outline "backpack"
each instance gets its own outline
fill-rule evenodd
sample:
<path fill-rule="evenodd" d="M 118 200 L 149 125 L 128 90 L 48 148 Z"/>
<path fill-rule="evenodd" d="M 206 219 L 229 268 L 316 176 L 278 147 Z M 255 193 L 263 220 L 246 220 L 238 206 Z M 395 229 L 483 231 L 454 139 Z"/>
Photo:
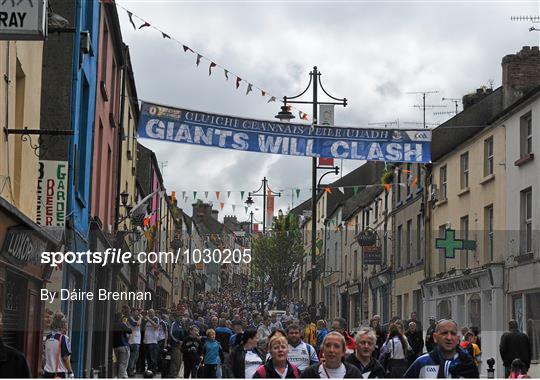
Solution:
<path fill-rule="evenodd" d="M 259 376 L 261 378 L 266 378 L 266 369 L 265 365 L 260 365 L 256 372 Z M 295 378 L 299 378 L 300 376 L 298 368 L 294 365 L 289 363 L 293 370 L 293 373 Z"/>

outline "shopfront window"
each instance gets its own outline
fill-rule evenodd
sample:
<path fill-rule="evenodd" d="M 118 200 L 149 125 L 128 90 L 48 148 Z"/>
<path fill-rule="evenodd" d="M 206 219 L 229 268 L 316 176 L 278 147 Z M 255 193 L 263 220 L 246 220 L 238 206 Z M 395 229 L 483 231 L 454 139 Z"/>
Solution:
<path fill-rule="evenodd" d="M 540 360 L 540 292 L 526 294 L 526 332 L 531 342 L 532 354 L 532 360 Z"/>
<path fill-rule="evenodd" d="M 440 319 L 452 319 L 452 310 L 451 301 L 449 300 L 443 300 L 441 301 L 440 301 L 437 307 L 437 318 Z"/>
<path fill-rule="evenodd" d="M 471 326 L 477 327 L 481 330 L 481 300 L 479 294 L 473 294 L 470 298 L 468 302 L 468 311 L 469 315 L 468 319 Z"/>

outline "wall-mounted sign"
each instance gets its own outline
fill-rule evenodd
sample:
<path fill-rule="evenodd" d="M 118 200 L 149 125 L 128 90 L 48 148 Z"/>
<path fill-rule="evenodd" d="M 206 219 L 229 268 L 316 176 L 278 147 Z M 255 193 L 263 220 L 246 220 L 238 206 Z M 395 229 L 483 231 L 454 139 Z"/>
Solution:
<path fill-rule="evenodd" d="M 382 263 L 382 256 L 381 247 L 373 245 L 371 246 L 363 246 L 363 264 L 366 265 L 381 265 Z"/>
<path fill-rule="evenodd" d="M 455 238 L 455 230 L 451 229 L 446 229 L 444 238 L 437 238 L 436 241 L 435 247 L 442 250 L 446 259 L 455 259 L 455 250 L 476 250 L 476 241 L 472 240 L 468 240 L 458 239 Z"/>
<path fill-rule="evenodd" d="M 0 0 L 0 40 L 40 40 L 44 39 L 47 33 L 47 0 Z"/>
<path fill-rule="evenodd" d="M 39 170 L 37 192 L 37 224 L 44 226 L 49 226 L 64 227 L 66 214 L 66 206 L 68 178 L 68 165 L 67 161 L 53 161 L 43 160 L 39 162 Z"/>
<path fill-rule="evenodd" d="M 367 228 L 367 229 L 360 231 L 356 238 L 360 246 L 373 246 L 377 243 L 378 237 L 377 231 L 371 228 Z"/>
<path fill-rule="evenodd" d="M 21 266 L 28 264 L 40 265 L 41 252 L 46 251 L 46 243 L 43 239 L 39 238 L 35 232 L 25 227 L 13 227 L 8 229 L 1 252 L 4 257 L 9 261 L 14 264 Z"/>
<path fill-rule="evenodd" d="M 448 293 L 461 292 L 465 290 L 475 289 L 480 287 L 478 278 L 469 278 L 467 279 L 462 279 L 444 284 L 438 285 L 437 286 L 439 294 L 444 294 Z"/>

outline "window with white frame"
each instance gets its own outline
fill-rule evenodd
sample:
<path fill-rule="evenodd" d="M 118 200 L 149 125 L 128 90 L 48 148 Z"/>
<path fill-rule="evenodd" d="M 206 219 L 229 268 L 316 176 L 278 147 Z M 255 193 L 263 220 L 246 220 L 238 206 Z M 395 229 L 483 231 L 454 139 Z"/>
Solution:
<path fill-rule="evenodd" d="M 493 148 L 494 150 L 493 140 L 493 136 L 491 136 L 484 141 L 484 177 L 493 174 L 494 167 L 493 165 L 494 155 Z"/>
<path fill-rule="evenodd" d="M 439 173 L 439 179 L 440 195 L 440 199 L 438 200 L 443 200 L 447 199 L 447 166 L 445 165 L 440 168 Z"/>
<path fill-rule="evenodd" d="M 486 256 L 486 261 L 492 262 L 494 258 L 494 214 L 493 205 L 486 206 L 484 212 L 485 216 L 486 250 L 485 248 Z"/>
<path fill-rule="evenodd" d="M 465 189 L 469 187 L 469 158 L 468 151 L 460 156 L 460 181 L 461 189 Z"/>
<path fill-rule="evenodd" d="M 526 113 L 528 114 L 523 115 L 520 119 L 520 156 L 522 157 L 532 153 L 532 116 L 531 112 Z"/>
<path fill-rule="evenodd" d="M 527 253 L 532 252 L 532 189 L 528 188 L 521 192 L 521 205 L 520 209 L 521 213 L 521 218 L 520 233 L 521 237 L 520 242 L 520 253 Z"/>

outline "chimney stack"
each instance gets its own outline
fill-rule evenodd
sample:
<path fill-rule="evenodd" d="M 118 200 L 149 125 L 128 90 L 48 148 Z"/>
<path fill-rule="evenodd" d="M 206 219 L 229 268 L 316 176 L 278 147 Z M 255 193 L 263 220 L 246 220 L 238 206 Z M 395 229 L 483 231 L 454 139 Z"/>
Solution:
<path fill-rule="evenodd" d="M 463 108 L 464 110 L 477 103 L 485 97 L 492 93 L 494 91 L 490 88 L 481 87 L 483 88 L 477 88 L 476 92 L 464 95 L 462 99 Z"/>
<path fill-rule="evenodd" d="M 502 60 L 502 75 L 503 97 L 503 104 L 504 108 L 508 107 L 533 88 L 540 85 L 540 52 L 538 46 L 524 46 L 521 51 L 515 54 L 506 55 Z"/>

